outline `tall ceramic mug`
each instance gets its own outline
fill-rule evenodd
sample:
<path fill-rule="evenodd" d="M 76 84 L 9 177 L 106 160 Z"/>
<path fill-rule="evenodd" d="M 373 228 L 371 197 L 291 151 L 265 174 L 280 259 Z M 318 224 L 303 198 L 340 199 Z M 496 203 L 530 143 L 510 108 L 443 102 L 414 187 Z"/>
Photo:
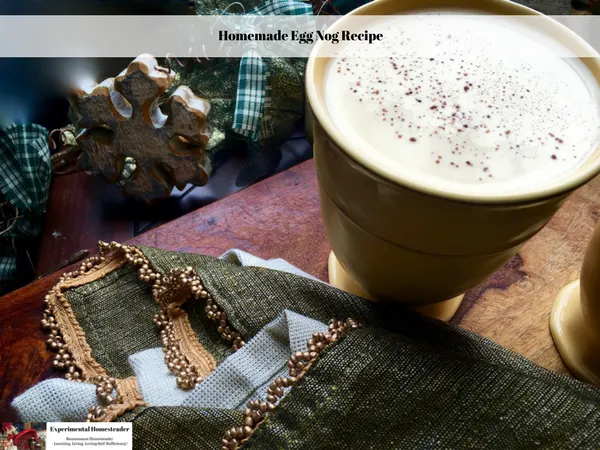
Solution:
<path fill-rule="evenodd" d="M 480 283 L 517 253 L 521 246 L 544 227 L 571 192 L 588 181 L 600 172 L 600 146 L 583 164 L 555 182 L 512 195 L 490 194 L 483 196 L 452 193 L 404 176 L 376 163 L 339 131 L 326 106 L 324 93 L 326 69 L 330 59 L 319 55 L 321 44 L 317 43 L 308 62 L 306 77 L 307 94 L 313 122 L 314 151 L 322 212 L 328 237 L 341 267 L 370 296 L 378 300 L 390 300 L 422 305 L 445 301 L 464 293 Z M 529 8 L 504 0 L 377 0 L 353 11 L 350 15 L 382 15 L 405 14 L 426 8 L 456 8 L 502 15 L 539 15 L 546 28 L 579 55 L 581 49 L 591 50 L 585 41 L 561 25 Z M 600 59 L 584 57 L 583 61 L 600 85 Z M 343 30 L 345 18 L 341 18 L 333 27 Z"/>

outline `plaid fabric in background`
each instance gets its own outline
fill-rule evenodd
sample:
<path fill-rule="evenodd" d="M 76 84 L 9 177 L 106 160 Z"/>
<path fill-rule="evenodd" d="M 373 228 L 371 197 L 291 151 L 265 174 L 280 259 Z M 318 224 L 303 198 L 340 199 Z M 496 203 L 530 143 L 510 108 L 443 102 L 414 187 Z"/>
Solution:
<path fill-rule="evenodd" d="M 246 52 L 240 63 L 240 68 L 238 78 L 238 85 L 233 123 L 232 127 L 234 131 L 254 141 L 258 140 L 261 119 L 263 114 L 264 106 L 266 81 L 267 77 L 265 64 L 257 51 L 253 49 Z"/>
<path fill-rule="evenodd" d="M 265 93 L 267 82 L 266 66 L 256 49 L 254 44 L 250 42 L 249 49 L 241 60 L 238 81 L 234 119 L 232 126 L 233 130 L 255 142 L 259 139 L 261 121 L 264 109 Z M 312 15 L 312 4 L 294 0 L 267 0 L 266 2 L 250 10 L 247 15 Z"/>
<path fill-rule="evenodd" d="M 43 225 L 42 219 L 48 197 L 51 175 L 51 167 L 48 140 L 48 130 L 38 125 L 16 125 L 0 130 L 0 294 L 4 294 L 13 288 L 19 267 L 21 263 L 31 266 L 33 262 L 26 256 L 22 256 L 23 248 L 36 236 L 41 232 Z"/>

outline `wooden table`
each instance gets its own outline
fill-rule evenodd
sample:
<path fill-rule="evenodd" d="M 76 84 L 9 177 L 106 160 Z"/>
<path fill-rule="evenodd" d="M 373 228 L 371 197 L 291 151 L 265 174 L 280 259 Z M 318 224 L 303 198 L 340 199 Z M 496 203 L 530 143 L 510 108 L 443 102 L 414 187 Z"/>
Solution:
<path fill-rule="evenodd" d="M 55 176 L 52 182 L 46 210 L 45 226 L 42 234 L 38 257 L 36 263 L 36 277 L 42 276 L 54 272 L 60 264 L 76 253 L 85 250 L 95 251 L 95 247 L 99 239 L 107 241 L 126 241 L 134 236 L 134 214 L 136 210 L 136 202 L 125 197 L 116 185 L 110 184 L 100 177 L 91 176 L 82 171 L 67 175 Z"/>
<path fill-rule="evenodd" d="M 548 321 L 553 299 L 561 287 L 577 277 L 587 242 L 600 213 L 600 177 L 574 194 L 542 232 L 532 239 L 515 258 L 481 285 L 468 293 L 453 322 L 488 337 L 551 370 L 568 374 L 555 348 L 549 332 Z M 129 244 L 151 246 L 172 250 L 218 256 L 229 248 L 239 248 L 264 258 L 281 257 L 318 278 L 327 279 L 327 259 L 330 249 L 321 220 L 313 161 L 308 161 L 237 193 L 130 240 Z M 8 407 L 14 397 L 39 381 L 56 375 L 51 370 L 52 355 L 45 347 L 45 336 L 39 325 L 43 309 L 42 301 L 45 294 L 57 280 L 60 274 L 53 274 L 0 299 L 0 417 L 4 420 L 16 419 Z"/>

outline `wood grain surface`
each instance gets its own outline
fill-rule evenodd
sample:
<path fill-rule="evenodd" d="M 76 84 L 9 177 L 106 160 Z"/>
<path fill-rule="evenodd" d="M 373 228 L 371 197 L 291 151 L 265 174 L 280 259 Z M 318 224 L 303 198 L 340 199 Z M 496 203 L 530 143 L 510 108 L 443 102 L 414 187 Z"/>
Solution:
<path fill-rule="evenodd" d="M 568 373 L 557 353 L 549 332 L 548 321 L 553 299 L 563 286 L 577 277 L 587 242 L 598 219 L 600 208 L 600 177 L 572 195 L 572 196 L 548 225 L 524 247 L 518 255 L 483 284 L 468 293 L 453 322 L 490 338 L 506 347 L 524 355 L 543 367 L 562 373 Z M 172 250 L 218 256 L 229 248 L 239 248 L 264 258 L 282 257 L 308 273 L 326 280 L 329 248 L 320 214 L 313 161 L 308 161 L 266 180 L 128 241 L 129 244 L 152 246 Z M 8 406 L 14 397 L 42 379 L 55 376 L 50 369 L 52 354 L 45 349 L 45 336 L 39 326 L 43 308 L 43 296 L 56 281 L 58 274 L 38 281 L 0 299 L 0 417 L 4 420 L 16 418 Z"/>
<path fill-rule="evenodd" d="M 36 275 L 40 276 L 50 273 L 62 262 L 81 250 L 94 250 L 98 240 L 112 241 L 124 241 L 134 236 L 134 222 L 135 202 L 124 197 L 119 187 L 108 183 L 100 177 L 91 176 L 83 172 L 78 172 L 67 175 L 54 177 L 51 186 L 44 229 L 36 265 Z"/>

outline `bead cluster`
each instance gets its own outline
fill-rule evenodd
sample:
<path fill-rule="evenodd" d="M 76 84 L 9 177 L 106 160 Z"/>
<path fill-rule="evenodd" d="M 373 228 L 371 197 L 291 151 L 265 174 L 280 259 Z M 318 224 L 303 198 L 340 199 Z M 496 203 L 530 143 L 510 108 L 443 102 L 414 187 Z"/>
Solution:
<path fill-rule="evenodd" d="M 219 332 L 224 340 L 231 342 L 234 352 L 242 347 L 244 342 L 240 334 L 232 330 L 227 321 L 226 314 L 218 306 L 202 284 L 200 279 L 192 267 L 172 269 L 169 274 L 164 276 L 152 269 L 150 263 L 141 250 L 135 247 L 120 244 L 116 242 L 107 243 L 99 242 L 99 250 L 102 257 L 107 252 L 113 250 L 122 250 L 128 263 L 138 268 L 139 280 L 148 283 L 152 283 L 153 297 L 162 311 L 154 317 L 154 323 L 160 328 L 160 335 L 165 356 L 165 361 L 170 371 L 177 376 L 176 382 L 179 388 L 186 390 L 190 390 L 205 379 L 199 373 L 197 368 L 187 359 L 181 350 L 178 338 L 175 334 L 171 316 L 181 313 L 181 305 L 191 298 L 198 300 L 202 299 L 206 301 L 205 309 L 208 318 L 217 323 Z"/>
<path fill-rule="evenodd" d="M 211 296 L 205 289 L 193 268 L 173 269 L 166 277 L 152 269 L 150 262 L 140 249 L 115 242 L 108 243 L 100 241 L 98 245 L 98 256 L 91 257 L 83 261 L 79 270 L 65 273 L 54 288 L 45 298 L 45 308 L 42 327 L 49 332 L 48 347 L 57 352 L 53 365 L 55 369 L 66 371 L 65 377 L 70 380 L 91 382 L 95 384 L 99 405 L 91 409 L 88 417 L 88 421 L 100 421 L 105 418 L 108 410 L 120 401 L 118 395 L 113 397 L 112 392 L 117 387 L 113 378 L 103 377 L 88 380 L 77 365 L 68 346 L 64 341 L 50 305 L 50 297 L 53 293 L 60 301 L 68 302 L 63 293 L 61 284 L 97 269 L 111 252 L 121 252 L 128 264 L 138 269 L 138 276 L 141 281 L 152 284 L 152 295 L 162 311 L 154 317 L 154 321 L 159 328 L 166 362 L 170 370 L 177 375 L 177 385 L 182 389 L 191 389 L 203 380 L 195 366 L 189 362 L 181 350 L 171 318 L 182 312 L 181 305 L 190 298 L 206 301 L 206 316 L 218 325 L 218 330 L 223 338 L 231 343 L 234 350 L 241 348 L 244 344 L 242 337 L 229 326 L 225 312 L 220 309 Z"/>
<path fill-rule="evenodd" d="M 277 403 L 285 394 L 284 389 L 294 386 L 305 374 L 324 348 L 337 340 L 350 331 L 359 327 L 359 323 L 350 318 L 342 322 L 334 319 L 329 322 L 328 332 L 316 332 L 308 342 L 308 351 L 294 353 L 288 361 L 289 377 L 277 377 L 268 387 L 266 401 L 252 400 L 248 402 L 243 419 L 243 426 L 230 428 L 225 434 L 221 443 L 221 450 L 236 450 L 248 440 L 260 424 L 265 420 L 267 413 L 275 409 Z"/>
<path fill-rule="evenodd" d="M 161 313 L 154 316 L 154 321 L 161 330 L 161 338 L 165 355 L 165 361 L 170 371 L 177 375 L 177 385 L 182 389 L 187 390 L 191 389 L 204 380 L 196 368 L 182 353 L 171 318 L 182 313 L 181 305 L 191 298 L 198 300 L 202 299 L 206 301 L 205 311 L 210 319 L 218 323 L 218 331 L 224 339 L 232 343 L 234 351 L 242 347 L 244 343 L 239 333 L 232 331 L 227 323 L 225 314 L 214 302 L 211 295 L 206 291 L 194 269 L 190 266 L 183 269 L 172 269 L 163 281 L 162 285 L 155 293 L 155 298 L 161 308 Z"/>
<path fill-rule="evenodd" d="M 109 243 L 100 241 L 98 245 L 100 255 L 103 256 L 112 251 L 122 251 L 127 262 L 132 266 L 138 268 L 138 275 L 140 280 L 146 283 L 151 283 L 153 288 L 153 293 L 156 299 L 156 292 L 161 289 L 162 282 L 162 278 L 161 274 L 151 269 L 149 260 L 145 256 L 141 250 L 135 247 L 121 244 L 113 241 Z"/>
<path fill-rule="evenodd" d="M 180 307 L 184 302 L 190 298 L 207 300 L 205 310 L 208 318 L 217 324 L 219 332 L 224 340 L 230 342 L 235 352 L 246 343 L 238 332 L 232 330 L 227 321 L 227 315 L 214 301 L 210 293 L 206 291 L 194 269 L 190 266 L 183 269 L 172 269 L 169 274 L 165 277 L 151 269 L 149 261 L 138 248 L 124 245 L 114 242 L 109 243 L 100 242 L 99 247 L 103 256 L 102 249 L 121 249 L 125 252 L 125 256 L 129 263 L 139 268 L 139 277 L 142 281 L 153 284 L 153 296 L 168 321 L 169 310 Z M 170 301 L 181 289 L 189 289 L 189 296 L 177 304 Z M 165 320 L 154 318 L 164 326 Z"/>
<path fill-rule="evenodd" d="M 233 350 L 236 351 L 245 344 L 241 334 L 231 329 L 228 323 L 226 314 L 216 303 L 211 295 L 203 286 L 200 279 L 193 268 L 189 266 L 183 269 L 172 269 L 169 274 L 164 277 L 150 267 L 150 262 L 138 248 L 124 245 L 114 242 L 109 243 L 99 242 L 99 255 L 104 256 L 107 251 L 120 249 L 125 252 L 125 257 L 129 263 L 138 268 L 140 280 L 153 285 L 153 296 L 156 302 L 161 308 L 161 312 L 164 317 L 155 317 L 155 321 L 160 323 L 163 328 L 169 320 L 169 313 L 174 309 L 179 309 L 181 305 L 190 298 L 197 300 L 202 299 L 206 301 L 205 311 L 208 318 L 217 324 L 217 329 L 223 339 L 231 343 Z M 187 296 L 180 293 L 182 289 L 190 289 Z M 182 299 L 178 302 L 172 302 L 175 296 Z"/>
<path fill-rule="evenodd" d="M 193 388 L 204 380 L 197 369 L 181 351 L 179 340 L 176 336 L 171 318 L 182 313 L 181 305 L 191 297 L 195 299 L 205 298 L 209 295 L 203 288 L 200 281 L 192 267 L 186 267 L 185 269 L 173 268 L 165 278 L 163 284 L 155 293 L 155 299 L 161 308 L 161 313 L 154 317 L 155 324 L 159 327 L 161 339 L 165 355 L 165 361 L 169 370 L 177 376 L 176 381 L 178 387 L 184 390 L 188 390 Z"/>
<path fill-rule="evenodd" d="M 164 351 L 164 358 L 169 370 L 177 376 L 176 381 L 177 385 L 180 389 L 187 390 L 191 389 L 203 381 L 205 379 L 199 373 L 198 369 L 188 360 L 181 350 L 178 340 L 175 334 L 173 324 L 163 312 L 154 316 L 154 322 L 159 327 L 161 339 Z"/>
<path fill-rule="evenodd" d="M 108 243 L 100 242 L 98 248 L 108 250 L 122 250 L 128 263 L 138 268 L 139 279 L 146 283 L 152 283 L 152 290 L 153 298 L 162 311 L 154 316 L 153 320 L 160 330 L 160 336 L 165 356 L 165 361 L 170 371 L 177 376 L 176 381 L 178 387 L 185 390 L 189 390 L 205 379 L 200 376 L 196 367 L 190 363 L 181 350 L 170 316 L 174 306 L 178 308 L 181 305 L 174 305 L 171 301 L 180 290 L 189 287 L 191 294 L 196 298 L 209 295 L 203 289 L 198 278 L 193 272 L 191 267 L 184 269 L 174 269 L 165 277 L 151 268 L 150 262 L 139 248 L 124 245 L 114 242 Z M 182 297 L 187 301 L 187 296 Z"/>
<path fill-rule="evenodd" d="M 50 298 L 53 293 L 58 299 L 64 299 L 64 295 L 60 287 L 61 283 L 74 279 L 84 274 L 94 271 L 100 263 L 104 261 L 104 257 L 101 255 L 86 259 L 81 265 L 79 270 L 65 273 L 60 277 L 59 282 L 45 298 L 44 303 L 45 308 L 43 318 L 41 322 L 42 328 L 50 334 L 46 342 L 48 348 L 56 352 L 53 362 L 53 368 L 60 371 L 64 371 L 66 379 L 77 381 L 83 381 L 83 374 L 76 364 L 68 346 L 61 335 L 60 328 L 54 316 L 50 302 Z"/>
<path fill-rule="evenodd" d="M 157 292 L 160 302 L 165 306 L 169 306 L 173 309 L 177 309 L 191 297 L 196 300 L 202 299 L 206 299 L 210 296 L 201 283 L 200 279 L 197 275 L 192 267 L 189 266 L 183 269 L 179 268 L 171 269 L 162 286 Z"/>
<path fill-rule="evenodd" d="M 218 325 L 217 330 L 226 341 L 231 342 L 233 350 L 236 351 L 244 346 L 245 342 L 242 337 L 238 332 L 232 330 L 228 323 L 226 314 L 214 301 L 210 294 L 206 301 L 205 310 L 207 317 Z"/>
<path fill-rule="evenodd" d="M 176 312 L 185 301 L 190 298 L 197 300 L 204 299 L 206 303 L 205 310 L 207 317 L 212 321 L 217 324 L 217 330 L 223 339 L 231 343 L 233 350 L 236 351 L 245 345 L 245 343 L 240 333 L 233 330 L 228 323 L 226 313 L 217 305 L 212 296 L 203 286 L 200 279 L 193 268 L 188 266 L 184 269 L 172 269 L 163 284 L 161 288 L 157 290 L 155 298 L 167 308 L 171 313 Z M 184 295 L 180 294 L 182 289 L 189 289 Z M 179 297 L 179 301 L 172 301 L 174 297 Z"/>
<path fill-rule="evenodd" d="M 108 411 L 111 406 L 121 402 L 119 397 L 116 383 L 116 379 L 108 376 L 102 376 L 92 380 L 96 385 L 96 395 L 98 399 L 98 405 L 89 409 L 87 417 L 87 422 L 100 422 L 104 421 Z"/>
<path fill-rule="evenodd" d="M 51 313 L 49 308 L 47 308 L 44 313 L 44 318 L 42 321 L 42 325 L 45 330 L 49 332 L 49 337 L 46 341 L 48 348 L 57 352 L 53 361 L 53 368 L 62 371 L 66 371 L 65 377 L 70 380 L 79 381 L 81 380 L 81 372 L 77 367 L 73 359 L 68 346 L 64 341 L 54 317 Z"/>

